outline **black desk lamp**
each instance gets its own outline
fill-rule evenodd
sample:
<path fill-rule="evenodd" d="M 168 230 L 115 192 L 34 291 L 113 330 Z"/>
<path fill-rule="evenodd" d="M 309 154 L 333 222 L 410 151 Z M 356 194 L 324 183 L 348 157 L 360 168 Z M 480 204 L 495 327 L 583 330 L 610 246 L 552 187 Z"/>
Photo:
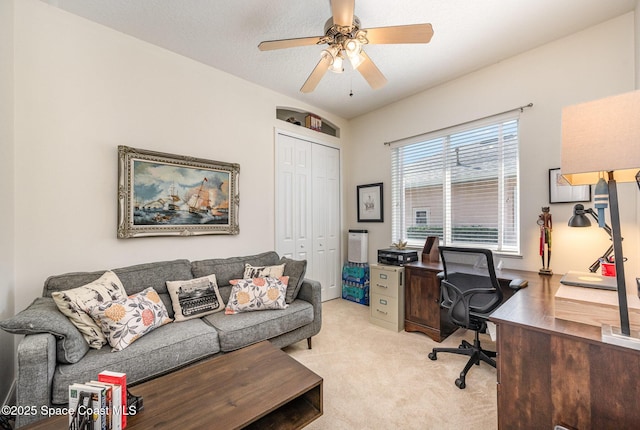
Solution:
<path fill-rule="evenodd" d="M 591 227 L 591 222 L 586 215 L 587 214 L 591 215 L 596 222 L 600 222 L 598 216 L 592 208 L 585 209 L 582 204 L 575 204 L 573 211 L 573 216 L 569 219 L 568 224 L 569 227 Z M 589 268 L 589 272 L 595 273 L 600 266 L 600 261 L 607 261 L 608 257 L 613 253 L 614 248 L 612 244 L 599 259 L 597 259 Z M 608 234 L 610 239 L 612 239 L 612 231 L 610 226 L 605 223 L 603 228 Z"/>
<path fill-rule="evenodd" d="M 617 186 L 617 182 L 634 182 L 640 169 L 640 94 L 639 90 L 562 108 L 562 125 L 561 170 L 566 180 L 573 185 L 581 185 L 594 184 L 600 180 L 606 181 L 608 193 L 612 240 L 615 263 L 618 303 L 620 318 L 620 327 L 602 324 L 602 341 L 640 350 L 640 334 L 636 329 L 631 333 L 628 306 Z"/>

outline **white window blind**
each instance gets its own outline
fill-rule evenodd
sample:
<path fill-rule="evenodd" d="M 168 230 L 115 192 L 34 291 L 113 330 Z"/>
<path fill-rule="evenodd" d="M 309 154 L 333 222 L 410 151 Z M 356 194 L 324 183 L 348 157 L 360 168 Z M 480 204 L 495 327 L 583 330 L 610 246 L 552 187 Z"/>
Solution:
<path fill-rule="evenodd" d="M 519 204 L 518 115 L 510 114 L 474 122 L 392 143 L 392 240 L 406 239 L 409 245 L 423 247 L 427 236 L 439 236 L 442 245 L 469 246 L 479 246 L 507 253 L 519 253 Z M 428 211 L 428 220 L 416 216 L 416 211 Z"/>

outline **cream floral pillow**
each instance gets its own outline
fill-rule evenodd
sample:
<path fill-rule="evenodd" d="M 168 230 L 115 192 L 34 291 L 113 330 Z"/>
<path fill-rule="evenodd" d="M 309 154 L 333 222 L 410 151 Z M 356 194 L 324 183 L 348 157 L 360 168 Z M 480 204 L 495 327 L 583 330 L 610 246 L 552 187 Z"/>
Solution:
<path fill-rule="evenodd" d="M 93 318 L 100 326 L 106 338 L 114 351 L 122 350 L 141 337 L 158 327 L 171 322 L 166 308 L 155 290 L 150 287 L 141 292 L 133 295 L 123 300 L 118 300 L 97 305 L 90 309 L 90 313 Z"/>
<path fill-rule="evenodd" d="M 100 278 L 93 282 L 80 287 L 68 290 L 51 293 L 56 305 L 61 312 L 68 317 L 73 324 L 77 327 L 91 348 L 100 349 L 107 341 L 101 329 L 91 317 L 89 314 L 89 309 L 102 303 L 125 299 L 127 296 L 126 292 L 120 280 L 115 273 L 111 271 L 107 271 Z"/>
<path fill-rule="evenodd" d="M 242 312 L 266 310 L 271 309 L 286 309 L 288 305 L 285 300 L 288 280 L 288 276 L 283 276 L 279 278 L 274 278 L 270 277 L 235 280 L 230 281 L 233 286 L 224 314 L 234 314 Z"/>

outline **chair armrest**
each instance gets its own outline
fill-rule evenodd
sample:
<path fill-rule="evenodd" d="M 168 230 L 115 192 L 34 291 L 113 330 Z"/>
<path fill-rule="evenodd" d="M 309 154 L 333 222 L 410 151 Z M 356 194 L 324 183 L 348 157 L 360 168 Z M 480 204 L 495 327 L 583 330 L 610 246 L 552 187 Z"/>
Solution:
<path fill-rule="evenodd" d="M 457 293 L 464 304 L 467 316 L 471 313 L 478 314 L 478 313 L 483 314 L 488 312 L 495 308 L 498 303 L 499 305 L 499 296 L 494 295 L 496 291 L 494 288 L 480 287 L 473 288 L 462 290 L 454 284 L 453 284 L 443 279 L 442 283 L 445 284 Z M 495 296 L 493 299 L 486 303 L 483 307 L 479 307 L 471 305 L 471 300 L 475 295 L 491 295 Z M 452 301 L 450 297 L 448 301 Z"/>
<path fill-rule="evenodd" d="M 514 279 L 510 282 L 509 287 L 510 288 L 516 291 L 522 288 L 524 288 L 528 286 L 528 282 L 527 280 L 516 278 L 518 279 Z"/>

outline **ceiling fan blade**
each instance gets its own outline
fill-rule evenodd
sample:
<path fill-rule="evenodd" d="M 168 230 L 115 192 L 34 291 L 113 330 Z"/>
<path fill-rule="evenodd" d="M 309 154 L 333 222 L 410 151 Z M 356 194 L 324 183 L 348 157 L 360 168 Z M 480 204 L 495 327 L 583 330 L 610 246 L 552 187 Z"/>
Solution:
<path fill-rule="evenodd" d="M 303 85 L 300 90 L 303 93 L 309 93 L 313 91 L 316 87 L 328 69 L 331 64 L 332 59 L 330 55 L 323 55 L 322 57 L 316 66 Z"/>
<path fill-rule="evenodd" d="M 378 89 L 382 87 L 386 84 L 387 80 L 370 58 L 363 50 L 360 54 L 364 56 L 364 59 L 357 69 L 373 89 Z"/>
<path fill-rule="evenodd" d="M 353 17 L 355 4 L 355 0 L 331 0 L 331 6 L 333 18 L 333 23 L 336 25 L 348 27 L 353 25 Z"/>
<path fill-rule="evenodd" d="M 296 47 L 312 45 L 320 43 L 321 37 L 319 36 L 315 37 L 311 37 L 297 38 L 277 40 L 265 41 L 261 42 L 257 47 L 262 51 L 264 51 L 280 49 Z"/>
<path fill-rule="evenodd" d="M 428 43 L 431 39 L 433 35 L 432 24 L 425 23 L 427 24 L 418 24 L 398 26 L 384 27 L 365 29 L 367 33 L 367 39 L 369 44 L 391 44 L 414 43 Z"/>

